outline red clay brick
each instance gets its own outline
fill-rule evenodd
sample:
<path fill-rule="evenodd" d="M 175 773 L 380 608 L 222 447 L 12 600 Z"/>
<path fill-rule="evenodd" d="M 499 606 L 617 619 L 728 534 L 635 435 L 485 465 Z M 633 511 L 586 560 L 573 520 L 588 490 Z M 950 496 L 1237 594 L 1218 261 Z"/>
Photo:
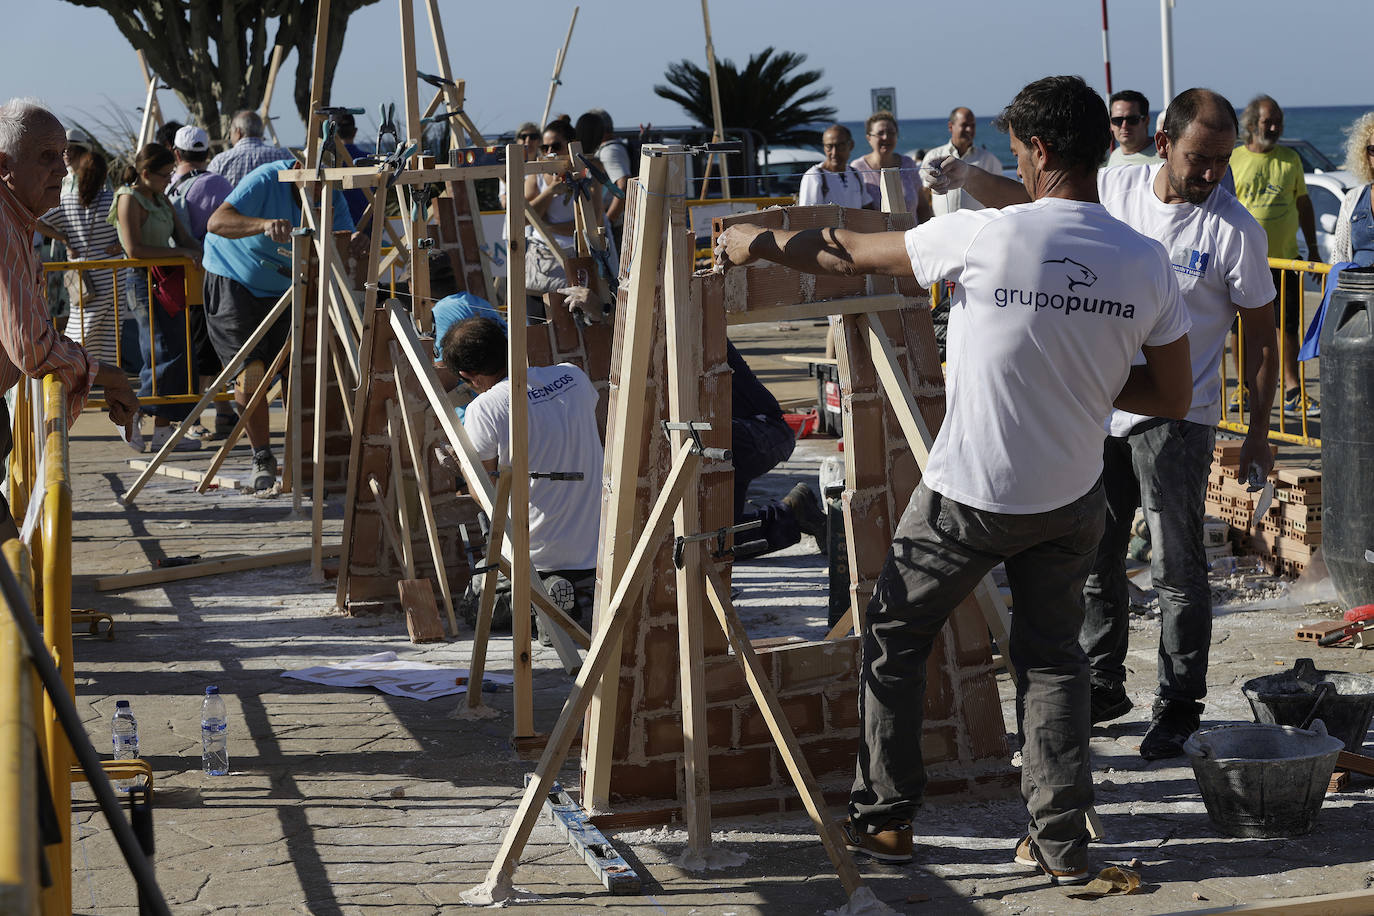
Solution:
<path fill-rule="evenodd" d="M 779 687 L 782 692 L 814 691 L 836 683 L 851 683 L 856 681 L 860 641 L 856 636 L 845 639 L 808 643 L 777 650 L 777 662 L 779 669 Z"/>
<path fill-rule="evenodd" d="M 887 474 L 883 462 L 886 450 L 882 416 L 885 404 L 881 399 L 859 400 L 855 398 L 846 403 L 846 409 L 852 410 L 853 422 L 852 436 L 846 429 L 846 450 L 852 449 L 856 459 L 854 488 L 861 490 L 872 487 L 886 488 Z"/>
<path fill-rule="evenodd" d="M 985 621 L 976 601 L 970 596 L 957 607 L 950 620 L 950 628 L 952 632 L 956 661 L 963 666 L 973 666 L 987 664 L 991 659 L 991 648 L 989 632 Z M 996 600 L 1001 601 L 1000 594 L 996 594 Z"/>
<path fill-rule="evenodd" d="M 921 478 L 921 474 L 914 455 L 907 446 L 902 446 L 891 458 L 889 466 L 889 482 L 895 505 L 903 508 L 907 505 Z"/>
<path fill-rule="evenodd" d="M 744 698 L 748 689 L 745 684 L 741 667 L 733 656 L 719 660 L 711 660 L 706 663 L 705 674 L 706 695 L 708 703 L 732 702 Z"/>
<path fill-rule="evenodd" d="M 647 710 L 671 707 L 676 700 L 678 692 L 678 667 L 677 634 L 675 628 L 653 627 L 645 633 L 643 656 L 637 665 L 643 679 L 643 698 L 642 709 Z"/>
<path fill-rule="evenodd" d="M 709 766 L 710 782 L 713 789 L 726 790 L 755 787 L 768 784 L 772 781 L 771 758 L 771 747 L 760 747 L 741 751 L 716 752 L 711 754 Z"/>
<path fill-rule="evenodd" d="M 610 779 L 610 792 L 612 800 L 627 800 L 650 798 L 676 797 L 678 792 L 678 774 L 681 762 L 677 759 L 654 760 L 643 764 L 614 763 Z"/>
<path fill-rule="evenodd" d="M 860 723 L 858 704 L 858 681 L 842 687 L 834 686 L 827 688 L 824 692 L 829 730 L 833 731 L 858 727 Z"/>
<path fill-rule="evenodd" d="M 528 334 L 526 351 L 528 355 L 528 366 L 547 366 L 553 364 L 551 341 L 547 332 L 536 332 Z"/>
<path fill-rule="evenodd" d="M 932 647 L 930 659 L 934 664 L 928 677 L 923 709 L 926 721 L 930 722 L 947 720 L 955 717 L 957 713 L 956 702 L 946 669 L 948 656 L 946 648 L 947 644 L 946 629 L 942 629 L 936 638 Z"/>
<path fill-rule="evenodd" d="M 927 724 L 923 729 L 921 740 L 923 758 L 927 765 L 948 761 L 961 760 L 957 729 L 951 725 L 938 725 L 934 726 Z"/>
<path fill-rule="evenodd" d="M 780 703 L 784 716 L 798 738 L 814 736 L 824 731 L 823 703 L 820 695 L 815 693 L 781 698 Z M 744 747 L 772 742 L 772 737 L 761 710 L 755 708 L 740 716 L 740 745 Z"/>
<path fill-rule="evenodd" d="M 961 710 L 966 720 L 970 752 L 974 760 L 990 758 L 1004 758 L 1008 757 L 1005 737 L 1007 729 L 1003 719 L 995 678 L 990 674 L 983 674 L 964 679 L 960 684 Z"/>
<path fill-rule="evenodd" d="M 810 741 L 801 742 L 802 752 L 815 777 L 819 780 L 838 773 L 850 778 L 854 774 L 859 746 L 861 738 L 855 735 L 844 737 L 832 736 Z M 782 780 L 790 781 L 779 755 L 777 766 Z"/>

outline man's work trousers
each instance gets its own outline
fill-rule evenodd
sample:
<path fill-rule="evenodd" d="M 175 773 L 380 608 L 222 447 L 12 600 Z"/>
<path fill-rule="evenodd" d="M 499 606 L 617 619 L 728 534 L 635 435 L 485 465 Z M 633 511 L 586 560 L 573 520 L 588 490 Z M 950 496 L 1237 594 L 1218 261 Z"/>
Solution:
<path fill-rule="evenodd" d="M 1125 684 L 1125 660 L 1129 637 L 1129 605 L 1125 561 L 1135 509 L 1142 506 L 1150 537 L 1152 584 L 1158 594 L 1162 623 L 1158 659 L 1158 696 L 1166 700 L 1200 701 L 1205 695 L 1211 628 L 1211 602 L 1203 540 L 1204 499 L 1215 437 L 1215 428 L 1177 419 L 1124 438 L 1110 437 L 1105 442 L 1103 482 L 1107 498 L 1107 527 L 1084 591 L 1085 618 L 1080 640 L 1090 662 L 1092 682 L 1108 688 Z"/>
<path fill-rule="evenodd" d="M 992 513 L 962 505 L 919 485 L 903 515 L 868 608 L 861 679 L 860 712 L 864 730 L 850 806 L 851 817 L 860 828 L 874 833 L 894 822 L 909 822 L 920 804 L 927 780 L 921 746 L 927 659 L 934 640 L 952 611 L 996 564 L 1004 563 L 1015 606 L 1008 650 L 1018 674 L 1017 715 L 1023 738 L 1022 791 L 1030 816 L 1029 831 L 1052 867 L 1078 869 L 1086 864 L 1086 811 L 1092 804 L 1089 743 L 1088 666 L 1077 639 L 1082 620 L 1082 588 L 1103 533 L 1104 497 L 1100 481 L 1084 496 L 1058 509 L 1029 515 Z"/>

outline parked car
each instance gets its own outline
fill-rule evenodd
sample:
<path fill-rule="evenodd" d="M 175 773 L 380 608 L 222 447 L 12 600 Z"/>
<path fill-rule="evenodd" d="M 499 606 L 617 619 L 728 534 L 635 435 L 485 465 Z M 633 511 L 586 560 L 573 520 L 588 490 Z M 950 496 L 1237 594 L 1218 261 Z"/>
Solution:
<path fill-rule="evenodd" d="M 766 147 L 760 155 L 763 161 L 760 167 L 762 196 L 796 196 L 799 192 L 801 177 L 812 166 L 824 160 L 824 155 L 820 150 L 798 147 Z"/>

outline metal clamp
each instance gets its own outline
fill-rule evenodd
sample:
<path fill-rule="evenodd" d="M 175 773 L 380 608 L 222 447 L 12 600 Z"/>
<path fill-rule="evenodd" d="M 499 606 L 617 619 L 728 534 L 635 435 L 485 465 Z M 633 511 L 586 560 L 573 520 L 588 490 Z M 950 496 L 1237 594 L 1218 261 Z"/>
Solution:
<path fill-rule="evenodd" d="M 683 567 L 685 546 L 689 543 L 714 540 L 717 546 L 711 553 L 713 558 L 720 559 L 734 555 L 734 547 L 726 547 L 727 536 L 762 527 L 763 521 L 760 519 L 733 526 L 724 527 L 714 530 L 675 538 L 673 554 L 674 567 L 679 569 Z"/>
<path fill-rule="evenodd" d="M 701 421 L 681 422 L 662 421 L 661 425 L 666 435 L 674 431 L 686 432 L 692 441 L 693 445 L 693 452 L 707 458 L 721 460 L 729 460 L 733 457 L 730 449 L 713 448 L 704 446 L 700 436 L 701 431 L 708 431 L 712 428 L 710 423 Z"/>
<path fill-rule="evenodd" d="M 415 73 L 416 77 L 437 88 L 451 87 L 456 86 L 455 82 L 444 77 L 430 74 L 417 70 Z"/>
<path fill-rule="evenodd" d="M 743 154 L 743 143 L 739 141 L 725 141 L 686 146 L 679 150 L 664 150 L 652 149 L 647 147 L 642 150 L 643 154 L 654 158 L 672 155 L 693 155 L 701 153 L 730 154 Z"/>
<path fill-rule="evenodd" d="M 531 479 L 544 479 L 556 481 L 581 481 L 585 479 L 585 474 L 582 472 L 535 472 L 531 471 L 529 475 Z"/>

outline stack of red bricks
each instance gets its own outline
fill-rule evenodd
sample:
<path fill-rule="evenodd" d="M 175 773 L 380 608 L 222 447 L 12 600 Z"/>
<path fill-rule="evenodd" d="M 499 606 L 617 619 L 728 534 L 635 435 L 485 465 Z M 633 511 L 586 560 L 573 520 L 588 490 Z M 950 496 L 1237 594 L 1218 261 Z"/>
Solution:
<path fill-rule="evenodd" d="M 1218 440 L 1208 481 L 1205 512 L 1228 523 L 1230 540 L 1235 554 L 1260 556 L 1276 575 L 1295 577 L 1303 572 L 1321 541 L 1321 472 L 1308 468 L 1277 468 L 1268 476 L 1274 487 L 1274 500 L 1265 516 L 1252 531 L 1251 521 L 1261 493 L 1249 491 L 1240 463 L 1241 442 L 1237 440 Z"/>

